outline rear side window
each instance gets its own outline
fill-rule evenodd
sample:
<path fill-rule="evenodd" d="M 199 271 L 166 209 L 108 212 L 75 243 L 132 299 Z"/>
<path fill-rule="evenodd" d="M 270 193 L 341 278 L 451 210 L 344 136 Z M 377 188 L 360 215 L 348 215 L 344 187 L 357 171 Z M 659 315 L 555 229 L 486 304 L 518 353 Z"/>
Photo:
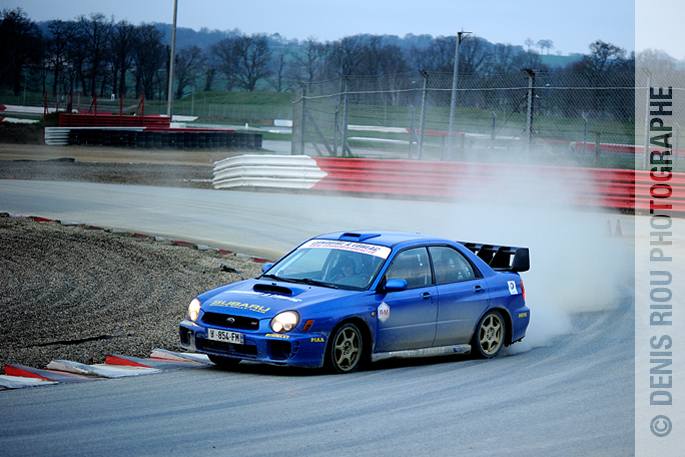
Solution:
<path fill-rule="evenodd" d="M 443 246 L 432 246 L 428 248 L 432 261 L 436 279 L 436 284 L 447 284 L 476 278 L 477 275 L 471 263 L 459 252 L 451 247 Z"/>
<path fill-rule="evenodd" d="M 407 283 L 408 289 L 423 287 L 431 285 L 432 281 L 430 265 L 427 251 L 424 247 L 406 250 L 398 254 L 389 268 L 386 274 L 386 280 L 393 279 L 404 279 Z"/>

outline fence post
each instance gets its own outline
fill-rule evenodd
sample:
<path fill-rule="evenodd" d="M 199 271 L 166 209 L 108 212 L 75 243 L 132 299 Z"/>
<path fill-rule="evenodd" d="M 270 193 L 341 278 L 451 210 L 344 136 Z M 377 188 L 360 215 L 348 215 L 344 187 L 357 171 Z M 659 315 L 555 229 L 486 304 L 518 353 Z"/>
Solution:
<path fill-rule="evenodd" d="M 533 97 L 535 72 L 531 69 L 525 68 L 524 69 L 528 74 L 528 84 L 527 107 L 527 115 L 526 136 L 527 148 L 530 153 L 532 142 L 533 116 Z"/>
<path fill-rule="evenodd" d="M 495 147 L 496 136 L 497 120 L 497 114 L 493 111 L 492 110 L 493 122 L 491 138 L 491 147 L 494 151 Z"/>
<path fill-rule="evenodd" d="M 351 156 L 351 152 L 349 148 L 347 139 L 348 119 L 348 85 L 349 81 L 346 77 L 345 80 L 343 98 L 343 117 L 342 140 L 342 147 L 341 156 L 345 156 L 346 153 Z"/>
<path fill-rule="evenodd" d="M 595 160 L 594 162 L 595 166 L 598 165 L 600 156 L 600 146 L 601 132 L 597 131 L 599 132 L 594 132 L 596 133 L 595 152 Z"/>
<path fill-rule="evenodd" d="M 645 68 L 642 69 L 647 75 L 646 107 L 645 110 L 645 129 L 644 146 L 643 169 L 646 170 L 648 169 L 649 159 L 649 126 L 650 104 L 651 73 Z"/>
<path fill-rule="evenodd" d="M 582 160 L 584 160 L 587 149 L 588 133 L 588 121 L 587 114 L 589 113 L 584 112 L 583 111 L 582 116 L 584 120 L 584 138 L 582 156 Z"/>
<path fill-rule="evenodd" d="M 306 135 L 306 87 L 303 85 L 301 85 L 302 92 L 301 115 L 301 127 L 300 131 L 301 135 L 300 142 L 300 154 L 305 155 Z"/>
<path fill-rule="evenodd" d="M 418 158 L 423 160 L 424 156 L 423 141 L 425 125 L 426 98 L 427 89 L 428 73 L 423 70 L 418 70 L 423 78 L 422 103 L 421 109 L 420 120 L 418 150 Z"/>
<path fill-rule="evenodd" d="M 337 158 L 338 137 L 338 133 L 340 118 L 340 109 L 342 93 L 342 85 L 343 87 L 342 78 L 340 74 L 338 84 L 338 93 L 340 94 L 337 98 L 335 106 L 334 118 L 333 131 L 333 156 Z M 344 154 L 344 148 L 342 155 Z"/>
<path fill-rule="evenodd" d="M 411 112 L 411 120 L 409 138 L 409 153 L 408 158 L 412 160 L 413 152 L 413 147 L 415 140 L 415 108 L 414 106 L 410 104 Z"/>

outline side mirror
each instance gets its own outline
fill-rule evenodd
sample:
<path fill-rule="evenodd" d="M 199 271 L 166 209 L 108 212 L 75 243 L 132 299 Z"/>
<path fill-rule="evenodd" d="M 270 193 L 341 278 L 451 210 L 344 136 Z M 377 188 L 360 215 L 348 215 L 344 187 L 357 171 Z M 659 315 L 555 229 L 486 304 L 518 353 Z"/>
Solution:
<path fill-rule="evenodd" d="M 384 290 L 388 292 L 401 291 L 406 290 L 408 286 L 406 280 L 402 279 L 389 279 L 384 286 Z"/>
<path fill-rule="evenodd" d="M 262 273 L 266 273 L 268 270 L 272 268 L 273 264 L 271 263 L 266 263 L 262 265 L 261 269 Z"/>

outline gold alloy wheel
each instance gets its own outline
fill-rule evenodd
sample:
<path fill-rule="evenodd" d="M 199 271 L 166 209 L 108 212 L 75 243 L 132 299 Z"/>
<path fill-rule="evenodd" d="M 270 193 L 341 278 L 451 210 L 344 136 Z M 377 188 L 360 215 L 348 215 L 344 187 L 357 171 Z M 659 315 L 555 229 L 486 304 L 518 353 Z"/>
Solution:
<path fill-rule="evenodd" d="M 487 357 L 496 355 L 502 346 L 504 338 L 504 324 L 500 314 L 493 312 L 485 316 L 479 328 L 478 341 L 482 353 Z"/>
<path fill-rule="evenodd" d="M 354 370 L 358 367 L 362 351 L 362 339 L 361 334 L 357 327 L 353 324 L 347 323 L 340 328 L 336 333 L 333 341 L 332 352 L 332 359 L 333 367 L 337 372 L 342 373 L 350 372 Z"/>

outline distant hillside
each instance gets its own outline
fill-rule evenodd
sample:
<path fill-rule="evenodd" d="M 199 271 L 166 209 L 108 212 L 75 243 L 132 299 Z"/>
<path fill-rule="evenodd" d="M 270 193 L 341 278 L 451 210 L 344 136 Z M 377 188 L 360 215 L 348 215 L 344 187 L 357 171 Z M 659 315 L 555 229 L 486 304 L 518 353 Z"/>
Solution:
<path fill-rule="evenodd" d="M 582 59 L 584 55 L 580 54 L 573 54 L 568 56 L 552 55 L 544 55 L 544 54 L 540 56 L 543 63 L 551 68 L 567 67 L 566 66 Z"/>

